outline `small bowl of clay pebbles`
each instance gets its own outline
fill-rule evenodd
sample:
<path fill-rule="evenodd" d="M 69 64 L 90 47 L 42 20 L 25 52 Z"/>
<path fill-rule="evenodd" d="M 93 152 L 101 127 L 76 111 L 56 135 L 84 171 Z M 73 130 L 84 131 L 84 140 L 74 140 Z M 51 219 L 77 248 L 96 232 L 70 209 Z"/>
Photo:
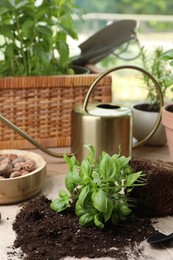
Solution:
<path fill-rule="evenodd" d="M 46 162 L 41 155 L 34 152 L 19 150 L 12 150 L 0 150 L 0 205 L 14 203 L 18 202 L 23 201 L 32 197 L 38 193 L 42 188 L 44 184 L 46 173 Z"/>

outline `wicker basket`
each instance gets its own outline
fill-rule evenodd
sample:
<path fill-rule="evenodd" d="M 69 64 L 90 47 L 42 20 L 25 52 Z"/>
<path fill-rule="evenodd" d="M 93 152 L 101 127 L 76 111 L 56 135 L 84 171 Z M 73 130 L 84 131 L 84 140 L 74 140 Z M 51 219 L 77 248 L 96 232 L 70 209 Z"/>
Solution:
<path fill-rule="evenodd" d="M 75 103 L 82 103 L 88 88 L 99 74 L 88 74 L 84 75 L 52 76 L 34 77 L 18 77 L 0 78 L 0 113 L 25 132 L 46 147 L 61 147 L 70 146 L 71 142 L 71 111 Z M 18 134 L 1 122 L 0 123 L 0 149 L 25 149 L 34 148 L 34 146 Z M 91 101 L 106 102 L 111 102 L 111 76 L 107 76 L 99 82 L 91 98 Z"/>

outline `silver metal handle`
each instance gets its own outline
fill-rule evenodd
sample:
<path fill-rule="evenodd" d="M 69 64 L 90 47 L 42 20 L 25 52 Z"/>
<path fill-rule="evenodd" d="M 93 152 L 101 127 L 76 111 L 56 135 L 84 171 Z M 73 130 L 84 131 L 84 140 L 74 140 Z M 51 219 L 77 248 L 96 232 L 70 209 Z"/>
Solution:
<path fill-rule="evenodd" d="M 133 148 L 135 148 L 142 144 L 144 144 L 156 131 L 158 127 L 161 120 L 161 109 L 163 105 L 163 97 L 159 83 L 157 81 L 154 76 L 144 69 L 137 66 L 129 65 L 124 65 L 115 67 L 112 68 L 107 70 L 99 75 L 92 84 L 89 89 L 85 97 L 83 104 L 83 109 L 87 114 L 88 112 L 87 107 L 90 96 L 94 88 L 101 79 L 110 73 L 114 71 L 116 71 L 124 69 L 131 69 L 139 71 L 146 75 L 146 76 L 152 80 L 154 84 L 159 95 L 160 101 L 159 109 L 160 109 L 158 116 L 154 125 L 152 129 L 148 135 L 143 139 L 133 145 Z"/>

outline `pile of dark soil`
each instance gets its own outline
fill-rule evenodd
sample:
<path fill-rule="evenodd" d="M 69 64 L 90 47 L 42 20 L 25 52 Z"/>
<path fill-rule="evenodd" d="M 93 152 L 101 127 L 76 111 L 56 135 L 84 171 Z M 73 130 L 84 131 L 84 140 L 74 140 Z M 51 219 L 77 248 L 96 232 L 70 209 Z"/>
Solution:
<path fill-rule="evenodd" d="M 62 259 L 67 256 L 75 257 L 79 258 L 84 257 L 95 258 L 100 257 L 110 257 L 122 260 L 133 259 L 129 257 L 130 252 L 133 252 L 135 259 L 139 259 L 141 253 L 138 247 L 141 241 L 142 241 L 155 231 L 151 225 L 151 221 L 146 218 L 139 218 L 134 215 L 129 216 L 128 220 L 117 226 L 112 226 L 110 223 L 106 225 L 104 229 L 99 229 L 95 227 L 89 228 L 78 225 L 78 218 L 75 216 L 73 208 L 68 209 L 61 213 L 55 213 L 50 208 L 50 200 L 44 196 L 31 200 L 28 204 L 23 205 L 13 224 L 13 228 L 15 231 L 17 236 L 14 244 L 14 248 L 20 247 L 22 251 L 26 256 L 22 259 L 29 260 L 55 260 Z M 130 249 L 127 251 L 127 247 Z"/>

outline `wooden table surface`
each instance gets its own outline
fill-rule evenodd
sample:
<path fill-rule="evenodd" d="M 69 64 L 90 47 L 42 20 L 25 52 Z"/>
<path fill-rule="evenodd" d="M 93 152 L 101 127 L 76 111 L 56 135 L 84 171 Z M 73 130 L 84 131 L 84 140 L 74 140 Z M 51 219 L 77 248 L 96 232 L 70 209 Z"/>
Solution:
<path fill-rule="evenodd" d="M 45 194 L 50 198 L 55 198 L 58 196 L 58 192 L 60 188 L 64 187 L 64 178 L 67 171 L 67 165 L 65 164 L 63 159 L 55 158 L 45 154 L 41 151 L 37 150 L 31 150 L 42 155 L 47 162 L 47 174 L 45 184 L 41 193 Z M 19 260 L 18 256 L 10 258 L 9 256 L 9 252 L 15 238 L 15 234 L 12 229 L 12 224 L 14 220 L 16 215 L 20 209 L 18 204 L 12 205 L 0 206 L 0 211 L 2 215 L 2 219 L 0 223 L 0 260 L 8 260 L 10 259 L 15 260 Z M 142 249 L 142 254 L 139 260 L 173 260 L 173 243 L 167 248 L 163 246 L 152 247 L 145 241 L 143 241 L 140 246 L 140 249 Z M 133 157 L 140 158 L 147 158 L 160 159 L 166 161 L 170 161 L 169 151 L 167 146 L 155 147 L 142 146 L 133 150 Z M 168 216 L 164 218 L 157 218 L 157 222 L 154 226 L 162 232 L 168 234 L 173 232 L 173 217 Z M 69 148 L 54 148 L 55 151 L 60 152 L 69 152 Z M 135 260 L 132 255 L 129 260 Z"/>

